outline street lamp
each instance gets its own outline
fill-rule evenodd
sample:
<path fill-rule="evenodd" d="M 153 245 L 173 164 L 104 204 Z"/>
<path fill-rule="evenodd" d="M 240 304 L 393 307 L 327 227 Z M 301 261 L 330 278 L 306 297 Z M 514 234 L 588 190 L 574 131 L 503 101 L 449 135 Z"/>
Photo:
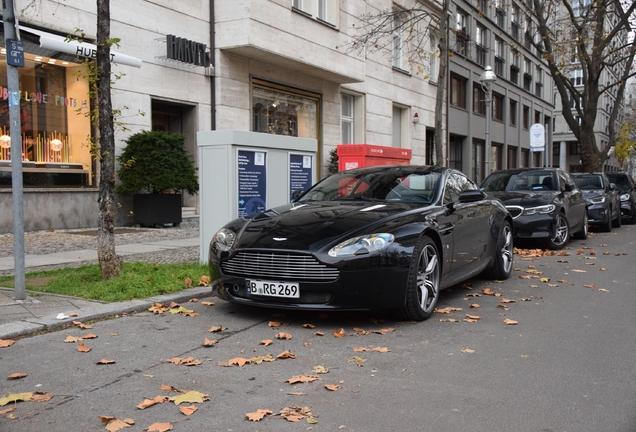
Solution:
<path fill-rule="evenodd" d="M 490 66 L 486 66 L 479 80 L 482 88 L 485 94 L 486 115 L 485 138 L 485 156 L 484 161 L 485 171 L 484 178 L 490 174 L 490 164 L 491 144 L 490 133 L 491 113 L 492 91 L 492 87 L 496 79 L 496 75 Z"/>

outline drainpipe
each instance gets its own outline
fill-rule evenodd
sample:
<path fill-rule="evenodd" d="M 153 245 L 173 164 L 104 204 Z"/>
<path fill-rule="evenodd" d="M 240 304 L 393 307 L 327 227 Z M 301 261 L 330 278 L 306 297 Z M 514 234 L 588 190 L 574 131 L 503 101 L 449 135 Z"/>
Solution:
<path fill-rule="evenodd" d="M 216 82 L 215 75 L 216 77 L 215 53 L 216 49 L 215 48 L 215 0 L 210 0 L 210 6 L 209 4 L 210 14 L 210 57 L 211 65 L 214 71 L 210 78 L 210 82 L 211 108 L 211 130 L 216 130 L 216 90 L 215 86 Z"/>

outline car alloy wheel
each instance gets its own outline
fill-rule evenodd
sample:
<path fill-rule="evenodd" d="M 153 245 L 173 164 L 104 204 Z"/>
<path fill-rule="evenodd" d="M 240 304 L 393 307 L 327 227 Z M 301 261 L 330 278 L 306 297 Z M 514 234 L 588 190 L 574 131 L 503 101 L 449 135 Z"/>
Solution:
<path fill-rule="evenodd" d="M 503 221 L 498 240 L 492 267 L 485 273 L 486 276 L 496 280 L 502 280 L 507 279 L 510 275 L 512 270 L 514 249 L 513 244 L 513 237 L 511 227 L 509 221 Z"/>
<path fill-rule="evenodd" d="M 568 222 L 565 216 L 561 213 L 556 215 L 555 228 L 555 233 L 554 237 L 550 241 L 548 246 L 552 249 L 562 249 L 568 241 L 569 237 L 569 227 Z"/>
<path fill-rule="evenodd" d="M 406 303 L 405 307 L 400 310 L 400 315 L 407 319 L 422 321 L 428 319 L 433 313 L 438 301 L 440 289 L 440 277 L 441 273 L 439 255 L 436 245 L 429 237 L 423 236 L 414 249 L 408 280 L 407 282 Z"/>
<path fill-rule="evenodd" d="M 587 214 L 585 214 L 581 230 L 578 232 L 573 234 L 573 237 L 580 240 L 584 240 L 588 238 L 589 231 L 589 222 Z"/>

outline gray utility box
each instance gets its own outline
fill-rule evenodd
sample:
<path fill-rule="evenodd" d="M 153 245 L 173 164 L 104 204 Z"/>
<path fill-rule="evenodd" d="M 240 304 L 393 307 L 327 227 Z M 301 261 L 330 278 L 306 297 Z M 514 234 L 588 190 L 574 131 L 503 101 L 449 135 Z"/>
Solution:
<path fill-rule="evenodd" d="M 317 140 L 313 139 L 234 130 L 197 132 L 197 143 L 199 151 L 200 211 L 200 263 L 207 263 L 209 244 L 215 232 L 228 222 L 239 217 L 250 215 L 291 202 L 292 191 L 300 189 L 305 190 L 317 181 L 318 171 L 316 164 Z"/>

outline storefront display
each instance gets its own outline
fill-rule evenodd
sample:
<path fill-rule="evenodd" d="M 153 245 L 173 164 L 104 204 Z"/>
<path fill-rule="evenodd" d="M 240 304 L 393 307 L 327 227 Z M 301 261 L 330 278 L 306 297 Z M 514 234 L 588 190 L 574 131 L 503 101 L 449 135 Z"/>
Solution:
<path fill-rule="evenodd" d="M 93 159 L 90 152 L 91 124 L 88 116 L 90 109 L 88 80 L 83 75 L 83 66 L 75 62 L 72 56 L 42 49 L 25 35 L 25 67 L 18 68 L 20 87 L 16 95 L 12 97 L 7 86 L 5 47 L 0 50 L 0 187 L 11 187 L 11 140 L 9 128 L 9 99 L 18 99 L 20 106 L 20 134 L 24 187 L 83 187 L 92 185 L 92 171 Z"/>

